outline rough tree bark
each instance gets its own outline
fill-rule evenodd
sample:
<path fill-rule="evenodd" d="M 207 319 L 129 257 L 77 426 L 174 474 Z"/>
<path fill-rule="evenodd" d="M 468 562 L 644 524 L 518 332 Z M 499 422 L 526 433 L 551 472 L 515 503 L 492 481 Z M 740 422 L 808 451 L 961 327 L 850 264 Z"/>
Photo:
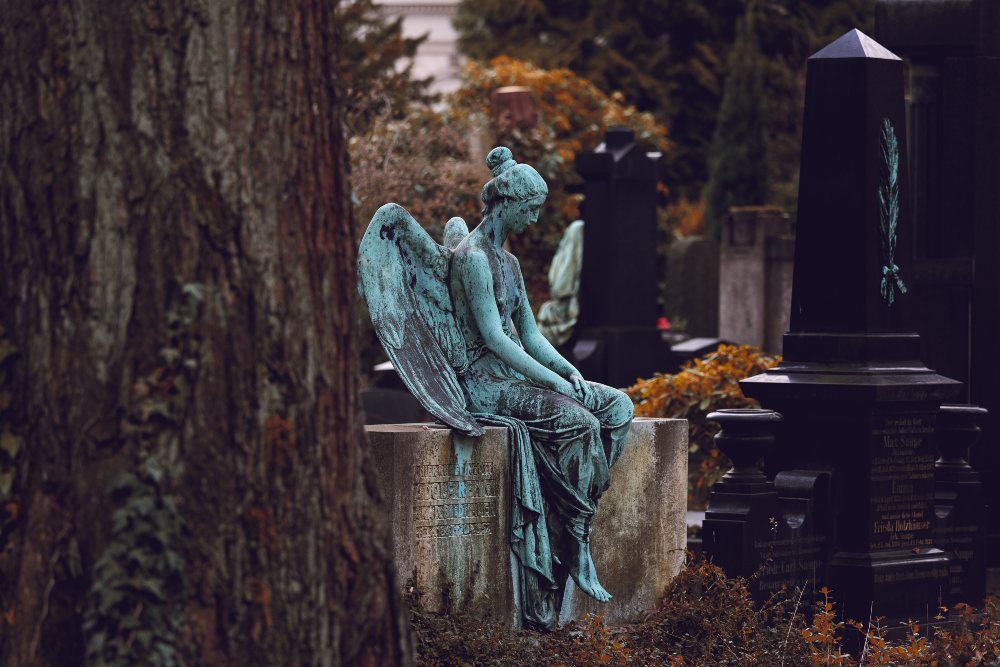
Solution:
<path fill-rule="evenodd" d="M 0 428 L 0 665 L 364 665 L 408 663 L 412 653 L 367 469 L 357 399 L 354 329 L 355 241 L 350 222 L 336 80 L 334 3 L 324 0 L 78 0 L 71 2 L 5 2 L 0 25 Z"/>

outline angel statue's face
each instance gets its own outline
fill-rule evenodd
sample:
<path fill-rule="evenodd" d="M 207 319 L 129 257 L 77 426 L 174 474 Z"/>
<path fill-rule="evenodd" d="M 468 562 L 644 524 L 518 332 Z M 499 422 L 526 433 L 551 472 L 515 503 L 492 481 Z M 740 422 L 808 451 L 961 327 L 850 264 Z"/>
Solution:
<path fill-rule="evenodd" d="M 537 223 L 540 210 L 545 200 L 545 195 L 540 195 L 524 200 L 518 200 L 508 199 L 503 202 L 498 211 L 500 219 L 507 232 L 517 234 L 522 232 L 529 226 Z"/>

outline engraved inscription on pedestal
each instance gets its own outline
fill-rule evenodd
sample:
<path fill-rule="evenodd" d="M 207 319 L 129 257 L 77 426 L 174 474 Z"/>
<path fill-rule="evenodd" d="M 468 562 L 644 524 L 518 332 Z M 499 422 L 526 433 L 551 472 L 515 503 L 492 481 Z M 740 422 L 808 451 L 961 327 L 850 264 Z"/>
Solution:
<path fill-rule="evenodd" d="M 783 588 L 793 590 L 798 586 L 809 588 L 815 588 L 823 583 L 817 580 L 824 574 L 826 554 L 826 537 L 813 535 L 797 538 L 782 538 L 771 540 L 755 540 L 755 547 L 761 554 L 762 565 L 758 589 L 761 594 L 768 595 L 779 591 Z"/>
<path fill-rule="evenodd" d="M 931 441 L 934 429 L 933 416 L 925 414 L 906 413 L 873 417 L 872 429 L 871 492 L 871 546 L 873 550 L 911 549 L 932 547 L 934 472 L 935 455 Z"/>
<path fill-rule="evenodd" d="M 979 560 L 976 547 L 979 536 L 979 527 L 975 525 L 955 525 L 939 528 L 937 536 L 940 544 L 946 545 L 949 558 L 949 585 L 948 594 L 961 601 L 966 601 L 961 598 L 968 568 L 982 567 L 975 561 Z"/>
<path fill-rule="evenodd" d="M 414 536 L 418 539 L 432 539 L 493 534 L 499 513 L 496 464 L 490 461 L 476 463 L 415 465 L 413 497 Z"/>

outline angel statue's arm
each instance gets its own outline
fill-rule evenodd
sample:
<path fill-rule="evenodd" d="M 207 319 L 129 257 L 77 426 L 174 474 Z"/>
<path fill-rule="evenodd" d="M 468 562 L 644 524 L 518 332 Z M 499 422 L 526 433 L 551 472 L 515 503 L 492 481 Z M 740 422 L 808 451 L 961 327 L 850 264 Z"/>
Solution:
<path fill-rule="evenodd" d="M 574 398 L 583 398 L 589 393 L 589 387 L 578 370 L 557 351 L 538 329 L 528 299 L 519 263 L 511 254 L 513 261 L 521 299 L 519 308 L 514 312 L 512 318 L 526 352 L 536 360 L 571 383 L 576 391 Z"/>
<path fill-rule="evenodd" d="M 576 398 L 576 393 L 571 383 L 537 361 L 505 334 L 495 301 L 493 280 L 487 258 L 480 252 L 474 251 L 455 256 L 453 269 L 458 271 L 458 276 L 467 299 L 473 317 L 486 346 L 503 361 L 526 377 L 564 395 Z"/>

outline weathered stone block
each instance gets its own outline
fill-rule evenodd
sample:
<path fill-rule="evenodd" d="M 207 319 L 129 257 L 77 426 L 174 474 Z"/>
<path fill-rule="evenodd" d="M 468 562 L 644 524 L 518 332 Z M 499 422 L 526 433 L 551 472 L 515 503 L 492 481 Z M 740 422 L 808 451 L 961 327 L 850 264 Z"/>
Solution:
<path fill-rule="evenodd" d="M 393 552 L 401 585 L 411 581 L 424 596 L 421 603 L 430 611 L 452 611 L 512 622 L 515 618 L 509 543 L 509 448 L 506 428 L 489 427 L 485 436 L 475 439 L 454 436 L 450 428 L 428 424 L 393 424 L 366 426 L 381 491 L 389 503 Z"/>
<path fill-rule="evenodd" d="M 474 440 L 453 436 L 451 429 L 427 424 L 397 424 L 366 427 L 377 470 L 377 480 L 389 505 L 394 557 L 402 585 L 411 580 L 423 594 L 423 605 L 433 611 L 448 610 L 514 624 L 519 621 L 513 576 L 517 576 L 509 546 L 509 447 L 506 429 L 489 427 L 485 436 Z M 592 547 L 601 581 L 616 598 L 602 606 L 578 592 L 570 581 L 563 604 L 562 621 L 581 617 L 585 612 L 602 613 L 609 624 L 636 620 L 649 610 L 683 563 L 686 534 L 687 421 L 639 418 L 634 421 L 623 455 L 613 468 L 611 488 L 601 500 L 592 535 Z"/>
<path fill-rule="evenodd" d="M 736 343 L 760 346 L 766 351 L 780 353 L 782 349 L 782 336 L 788 327 L 793 263 L 794 241 L 788 215 L 779 208 L 767 206 L 743 206 L 732 208 L 726 217 L 719 266 L 719 337 Z"/>
<path fill-rule="evenodd" d="M 602 614 L 606 623 L 619 624 L 638 620 L 655 605 L 670 581 L 680 570 L 685 559 L 688 444 L 688 420 L 636 418 L 632 424 L 628 440 L 621 456 L 612 469 L 612 484 L 600 501 L 591 536 L 591 548 L 601 583 L 615 597 L 604 605 L 583 594 L 569 581 L 560 620 L 581 619 L 585 613 Z"/>

